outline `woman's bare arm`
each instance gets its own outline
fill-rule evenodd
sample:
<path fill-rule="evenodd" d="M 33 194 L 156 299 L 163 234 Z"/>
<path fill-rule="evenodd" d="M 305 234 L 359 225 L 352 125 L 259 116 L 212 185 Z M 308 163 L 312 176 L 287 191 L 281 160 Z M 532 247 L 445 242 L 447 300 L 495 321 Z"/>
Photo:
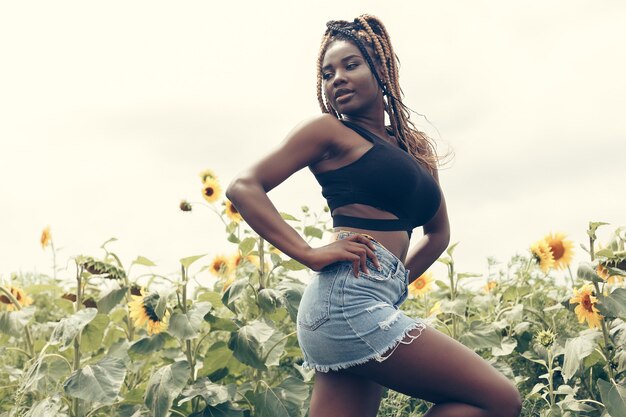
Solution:
<path fill-rule="evenodd" d="M 353 261 L 357 270 L 360 264 L 366 271 L 365 256 L 375 257 L 373 251 L 374 247 L 368 239 L 363 239 L 363 245 L 348 241 L 339 243 L 331 249 L 319 250 L 316 256 L 312 256 L 314 251 L 295 229 L 286 223 L 268 197 L 267 193 L 297 171 L 320 160 L 332 149 L 334 136 L 337 132 L 339 122 L 332 116 L 324 115 L 298 125 L 278 147 L 250 168 L 240 173 L 227 187 L 226 195 L 253 230 L 285 254 L 314 270 L 318 270 L 330 263 L 341 259 Z"/>
<path fill-rule="evenodd" d="M 409 278 L 411 282 L 423 274 L 439 257 L 448 246 L 450 237 L 450 228 L 446 204 L 443 192 L 441 192 L 441 203 L 437 212 L 433 218 L 423 226 L 424 235 L 413 248 L 408 255 L 405 264 L 406 268 L 410 270 L 410 276 Z M 439 183 L 439 178 L 436 170 L 434 176 L 435 180 Z"/>

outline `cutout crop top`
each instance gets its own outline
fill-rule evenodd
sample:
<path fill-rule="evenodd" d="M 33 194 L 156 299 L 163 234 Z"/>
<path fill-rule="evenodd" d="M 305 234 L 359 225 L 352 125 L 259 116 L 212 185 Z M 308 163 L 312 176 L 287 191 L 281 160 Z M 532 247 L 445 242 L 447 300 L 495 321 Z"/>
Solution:
<path fill-rule="evenodd" d="M 333 216 L 333 227 L 344 226 L 383 231 L 406 230 L 410 239 L 413 228 L 424 225 L 435 215 L 441 203 L 441 193 L 437 183 L 429 172 L 409 153 L 355 124 L 347 121 L 341 121 L 348 127 L 372 143 L 372 147 L 357 160 L 337 169 L 314 174 L 315 178 L 322 188 L 322 195 L 326 198 L 331 214 L 336 208 L 349 204 L 359 203 L 382 209 L 395 215 L 398 219 L 371 219 L 337 214 Z"/>

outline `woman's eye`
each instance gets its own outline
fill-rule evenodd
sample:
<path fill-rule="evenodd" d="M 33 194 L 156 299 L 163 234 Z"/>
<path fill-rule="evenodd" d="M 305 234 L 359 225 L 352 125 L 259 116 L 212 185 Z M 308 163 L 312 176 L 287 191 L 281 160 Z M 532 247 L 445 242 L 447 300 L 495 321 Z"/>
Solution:
<path fill-rule="evenodd" d="M 331 73 L 324 73 L 323 75 L 322 73 L 322 78 L 325 80 L 329 79 L 332 75 Z"/>
<path fill-rule="evenodd" d="M 346 68 L 349 69 L 353 69 L 357 67 L 359 65 L 355 63 L 351 63 L 347 65 Z"/>

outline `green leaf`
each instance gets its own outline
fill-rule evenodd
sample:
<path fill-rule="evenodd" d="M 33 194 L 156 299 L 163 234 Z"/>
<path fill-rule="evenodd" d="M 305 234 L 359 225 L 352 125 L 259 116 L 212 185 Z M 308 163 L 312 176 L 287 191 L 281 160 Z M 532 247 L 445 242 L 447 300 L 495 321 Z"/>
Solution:
<path fill-rule="evenodd" d="M 493 356 L 507 356 L 511 354 L 517 346 L 517 340 L 513 338 L 505 337 L 502 342 L 500 347 L 492 347 L 492 352 Z"/>
<path fill-rule="evenodd" d="M 204 378 L 195 382 L 193 385 L 185 388 L 182 393 L 183 398 L 178 403 L 179 406 L 184 403 L 189 401 L 196 397 L 201 397 L 207 405 L 213 406 L 234 400 L 237 393 L 237 388 L 236 384 L 222 385 L 211 382 L 208 378 Z"/>
<path fill-rule="evenodd" d="M 300 221 L 300 220 L 293 216 L 287 213 L 281 212 L 279 212 L 279 213 L 284 220 L 287 220 Z"/>
<path fill-rule="evenodd" d="M 265 312 L 270 313 L 279 308 L 282 304 L 281 294 L 277 290 L 270 288 L 265 288 L 258 292 L 257 303 L 261 310 Z"/>
<path fill-rule="evenodd" d="M 597 307 L 601 314 L 608 318 L 611 317 L 618 317 L 622 319 L 626 319 L 626 288 L 616 288 L 607 296 L 600 294 L 597 295 L 598 299 Z"/>
<path fill-rule="evenodd" d="M 460 242 L 455 242 L 455 243 L 451 245 L 447 248 L 446 253 L 452 258 L 453 253 L 456 247 Z"/>
<path fill-rule="evenodd" d="M 592 282 L 603 282 L 603 280 L 599 277 L 590 263 L 585 262 L 579 264 L 577 271 L 577 277 L 582 280 Z"/>
<path fill-rule="evenodd" d="M 453 301 L 446 299 L 441 300 L 440 308 L 443 313 L 452 314 L 465 318 L 465 314 L 467 299 L 463 298 L 458 298 Z"/>
<path fill-rule="evenodd" d="M 35 312 L 35 306 L 29 306 L 17 311 L 0 312 L 0 332 L 16 337 L 23 337 L 25 327 L 33 316 Z"/>
<path fill-rule="evenodd" d="M 223 403 L 216 406 L 207 406 L 203 411 L 195 413 L 190 414 L 189 417 L 244 417 L 244 410 L 236 408 L 229 402 Z"/>
<path fill-rule="evenodd" d="M 50 343 L 54 345 L 61 343 L 60 351 L 64 351 L 70 346 L 74 339 L 83 329 L 86 325 L 94 319 L 97 314 L 97 309 L 93 308 L 87 308 L 74 313 L 72 316 L 62 319 L 55 327 L 50 338 Z"/>
<path fill-rule="evenodd" d="M 196 338 L 201 326 L 204 321 L 204 317 L 208 311 L 212 308 L 211 304 L 207 302 L 199 302 L 201 303 L 196 303 L 184 314 L 179 312 L 172 314 L 167 332 L 181 340 L 187 340 Z"/>
<path fill-rule="evenodd" d="M 597 344 L 597 339 L 601 337 L 601 333 L 597 330 L 589 329 L 584 331 L 577 337 L 567 339 L 564 349 L 564 359 L 562 373 L 563 378 L 565 382 L 572 378 L 578 369 L 581 361 L 593 352 Z"/>
<path fill-rule="evenodd" d="M 233 332 L 238 330 L 238 327 L 235 322 L 231 319 L 220 317 L 215 316 L 210 313 L 204 318 L 211 326 L 211 331 L 220 331 L 218 330 Z"/>
<path fill-rule="evenodd" d="M 302 381 L 294 377 L 290 376 L 277 386 L 271 387 L 264 383 L 259 384 L 259 388 L 253 398 L 256 413 L 255 416 L 262 417 L 288 417 L 301 416 L 304 403 L 309 394 L 308 386 Z"/>
<path fill-rule="evenodd" d="M 110 357 L 106 357 L 94 365 L 87 365 L 73 373 L 64 383 L 64 391 L 71 397 L 82 399 L 88 401 L 106 404 L 112 404 L 116 399 L 118 395 L 126 374 L 126 366 L 123 359 Z"/>
<path fill-rule="evenodd" d="M 488 348 L 502 348 L 501 343 L 502 337 L 496 331 L 491 324 L 484 323 L 478 319 L 470 323 L 470 327 L 468 331 L 460 337 L 460 342 L 473 349 Z"/>
<path fill-rule="evenodd" d="M 610 223 L 602 222 L 589 222 L 589 228 L 587 232 L 588 236 L 589 236 L 594 239 L 595 239 L 596 235 L 595 233 L 596 231 L 599 227 L 604 225 L 608 225 Z"/>
<path fill-rule="evenodd" d="M 98 313 L 102 314 L 106 314 L 108 313 L 123 300 L 127 292 L 128 287 L 123 287 L 118 289 L 114 289 L 99 300 L 97 302 Z"/>
<path fill-rule="evenodd" d="M 225 364 L 233 357 L 233 353 L 227 346 L 226 342 L 222 341 L 218 341 L 211 346 L 207 352 L 204 359 L 202 371 L 210 374 L 221 368 L 225 367 Z"/>
<path fill-rule="evenodd" d="M 235 313 L 237 313 L 234 303 L 245 294 L 245 290 L 248 284 L 249 279 L 248 277 L 244 277 L 233 282 L 227 289 L 224 293 L 222 297 L 222 303 L 228 308 Z"/>
<path fill-rule="evenodd" d="M 135 265 L 135 264 L 139 265 L 148 266 L 150 267 L 157 266 L 154 262 L 145 257 L 141 256 L 138 256 L 132 263 L 131 265 Z"/>
<path fill-rule="evenodd" d="M 189 269 L 189 268 L 194 262 L 203 257 L 207 255 L 205 254 L 201 254 L 203 255 L 198 255 L 184 258 L 180 259 L 180 263 L 186 268 L 184 269 Z"/>
<path fill-rule="evenodd" d="M 53 397 L 44 399 L 38 403 L 34 404 L 30 409 L 23 417 L 65 417 L 69 416 L 64 412 L 64 404 L 57 394 Z"/>
<path fill-rule="evenodd" d="M 609 382 L 608 382 L 600 378 L 597 381 L 597 385 L 601 395 L 602 403 L 606 406 L 606 410 L 611 417 L 626 417 L 626 387 Z"/>
<path fill-rule="evenodd" d="M 189 366 L 187 361 L 180 361 L 163 367 L 157 370 L 151 377 L 146 388 L 145 405 L 151 410 L 151 416 L 158 417 L 165 417 L 169 414 L 169 410 L 174 400 L 180 393 L 186 385 L 189 375 Z"/>
<path fill-rule="evenodd" d="M 104 333 L 109 323 L 109 319 L 107 315 L 103 314 L 97 314 L 93 320 L 86 325 L 82 332 L 80 343 L 81 351 L 86 352 L 93 352 L 100 348 L 103 338 Z"/>
<path fill-rule="evenodd" d="M 129 353 L 148 354 L 161 350 L 167 340 L 172 339 L 166 332 L 153 335 L 148 337 L 144 337 L 137 341 L 132 344 L 129 349 Z"/>
<path fill-rule="evenodd" d="M 239 244 L 239 248 L 241 252 L 244 257 L 248 255 L 254 248 L 258 240 L 254 237 L 248 237 L 244 239 Z"/>
<path fill-rule="evenodd" d="M 239 242 L 239 238 L 238 240 L 237 236 L 232 233 L 230 233 L 227 238 L 228 241 L 232 243 L 238 244 Z"/>
<path fill-rule="evenodd" d="M 289 260 L 282 262 L 281 265 L 283 268 L 294 271 L 306 269 L 307 267 L 296 260 L 294 259 L 289 259 Z"/>
<path fill-rule="evenodd" d="M 305 287 L 305 285 L 298 281 L 291 281 L 283 280 L 276 289 L 280 293 L 283 300 L 283 304 L 289 314 L 292 322 L 296 323 L 298 309 Z"/>
<path fill-rule="evenodd" d="M 261 321 L 252 321 L 247 325 L 240 328 L 237 332 L 232 334 L 228 346 L 233 352 L 235 357 L 241 362 L 257 369 L 267 370 L 265 360 L 269 351 L 276 343 L 278 338 L 284 337 L 285 335 Z M 276 358 L 273 351 L 267 361 L 274 363 Z M 282 353 L 278 345 L 274 350 L 279 349 L 279 353 Z"/>
<path fill-rule="evenodd" d="M 316 227 L 312 226 L 307 226 L 304 228 L 304 232 L 305 236 L 310 236 L 315 237 L 319 239 L 322 239 L 323 235 L 323 231 L 320 229 Z"/>

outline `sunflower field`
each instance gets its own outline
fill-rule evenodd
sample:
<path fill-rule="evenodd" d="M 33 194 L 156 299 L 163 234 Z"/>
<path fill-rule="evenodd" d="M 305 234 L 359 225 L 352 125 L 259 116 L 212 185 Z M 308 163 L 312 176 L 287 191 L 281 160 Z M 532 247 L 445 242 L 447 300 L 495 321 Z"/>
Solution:
<path fill-rule="evenodd" d="M 160 275 L 151 259 L 141 256 L 125 266 L 113 250 L 114 238 L 103 244 L 101 254 L 74 256 L 70 269 L 58 269 L 53 237 L 48 227 L 41 234 L 41 248 L 51 251 L 52 275 L 18 273 L 0 279 L 0 417 L 73 417 L 210 416 L 307 417 L 314 372 L 301 368 L 302 358 L 296 335 L 296 313 L 306 282 L 307 267 L 287 257 L 247 227 L 234 205 L 224 198 L 218 177 L 210 169 L 201 172 L 203 203 L 180 202 L 181 212 L 192 212 L 194 205 L 208 205 L 223 223 L 225 234 L 224 247 L 231 255 L 191 256 L 180 260 L 180 272 L 173 276 Z M 516 384 L 524 400 L 522 416 L 581 416 L 626 417 L 626 227 L 611 228 L 611 239 L 601 244 L 595 236 L 599 227 L 613 227 L 602 222 L 589 222 L 588 242 L 580 242 L 577 251 L 563 233 L 550 233 L 530 245 L 523 255 L 515 255 L 504 268 L 484 276 L 459 271 L 453 257 L 458 244 L 451 245 L 439 260 L 447 270 L 447 276 L 435 278 L 429 271 L 410 284 L 410 296 L 401 309 L 470 347 Z M 303 206 L 298 216 L 280 213 L 311 245 L 322 244 L 329 218 L 327 206 L 318 214 Z M 386 389 L 378 416 L 399 417 L 423 415 L 431 404 Z M 484 285 L 479 291 L 463 284 L 481 279 Z M 555 273 L 564 273 L 568 284 L 556 284 Z M 575 254 L 578 266 L 575 272 L 570 269 Z"/>

